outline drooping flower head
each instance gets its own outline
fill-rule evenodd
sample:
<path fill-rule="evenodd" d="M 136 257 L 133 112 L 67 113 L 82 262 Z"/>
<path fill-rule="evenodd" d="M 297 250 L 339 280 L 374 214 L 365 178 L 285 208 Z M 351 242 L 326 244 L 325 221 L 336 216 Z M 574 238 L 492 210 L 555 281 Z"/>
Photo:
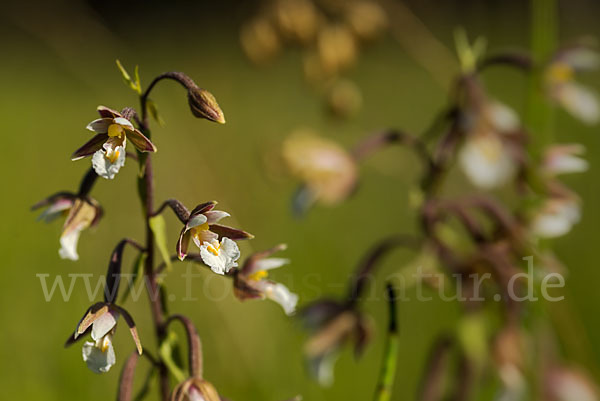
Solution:
<path fill-rule="evenodd" d="M 89 332 L 93 341 L 86 341 L 83 346 L 82 351 L 83 360 L 85 361 L 89 369 L 96 373 L 104 373 L 109 371 L 111 367 L 115 364 L 116 360 L 112 339 L 120 315 L 122 315 L 130 329 L 131 334 L 134 340 L 138 353 L 142 355 L 142 348 L 134 322 L 129 313 L 122 308 L 114 304 L 106 302 L 100 302 L 90 307 L 79 323 L 74 333 L 67 342 L 67 345 L 74 343 L 81 335 Z"/>
<path fill-rule="evenodd" d="M 465 111 L 462 116 L 461 127 L 465 134 L 465 142 L 459 154 L 459 162 L 464 173 L 475 186 L 484 189 L 492 189 L 501 186 L 510 180 L 515 174 L 518 168 L 519 157 L 518 152 L 518 147 L 514 146 L 518 139 L 518 134 L 520 130 L 520 122 L 516 113 L 511 109 L 502 103 L 488 99 L 481 93 L 468 100 Z"/>
<path fill-rule="evenodd" d="M 220 401 L 221 399 L 213 385 L 209 382 L 203 379 L 195 377 L 192 377 L 181 383 L 175 387 L 171 396 L 171 401 Z"/>
<path fill-rule="evenodd" d="M 304 186 L 298 195 L 296 202 L 301 209 L 305 209 L 316 201 L 329 205 L 334 205 L 344 200 L 351 195 L 356 186 L 358 176 L 356 161 L 347 151 L 334 142 L 317 136 L 309 131 L 297 131 L 285 140 L 282 151 L 283 157 L 291 173 L 296 177 L 301 180 Z"/>
<path fill-rule="evenodd" d="M 287 315 L 292 315 L 295 311 L 296 305 L 298 301 L 298 296 L 290 292 L 288 288 L 282 284 L 271 281 L 267 279 L 268 271 L 282 266 L 289 263 L 289 259 L 269 257 L 274 253 L 287 248 L 282 244 L 266 251 L 253 254 L 248 258 L 241 269 L 235 271 L 234 280 L 234 292 L 236 297 L 243 301 L 247 299 L 270 299 L 281 305 Z"/>
<path fill-rule="evenodd" d="M 333 300 L 320 300 L 301 310 L 300 317 L 307 328 L 313 333 L 305 344 L 304 351 L 311 372 L 322 385 L 331 385 L 333 381 L 333 367 L 339 353 L 340 348 L 348 341 L 353 339 L 355 355 L 360 356 L 370 337 L 370 326 L 366 318 L 353 307 Z"/>
<path fill-rule="evenodd" d="M 227 212 L 215 210 L 216 202 L 213 201 L 204 203 L 199 205 L 191 211 L 180 234 L 177 244 L 177 253 L 180 260 L 184 260 L 187 254 L 190 240 L 192 240 L 200 250 L 202 260 L 210 267 L 212 271 L 218 274 L 225 274 L 230 271 L 233 267 L 237 267 L 237 260 L 240 256 L 239 248 L 233 240 L 249 239 L 254 237 L 247 232 L 226 226 L 217 223 L 224 218 L 230 216 Z"/>
<path fill-rule="evenodd" d="M 47 206 L 46 210 L 37 218 L 46 222 L 50 222 L 61 216 L 66 216 L 60 240 L 59 256 L 64 259 L 78 260 L 77 246 L 79 237 L 82 231 L 87 228 L 97 224 L 103 213 L 102 209 L 96 200 L 90 197 L 81 197 L 69 192 L 59 192 L 43 200 L 32 206 L 32 210 Z"/>
<path fill-rule="evenodd" d="M 597 52 L 586 46 L 574 46 L 558 52 L 549 64 L 546 70 L 545 79 L 546 88 L 551 98 L 555 101 L 574 117 L 588 124 L 594 124 L 600 122 L 600 104 L 597 94 L 591 89 L 579 83 L 575 80 L 577 73 L 597 69 L 600 65 L 600 56 Z"/>
<path fill-rule="evenodd" d="M 94 137 L 73 153 L 72 160 L 77 160 L 92 155 L 92 166 L 98 175 L 108 179 L 113 179 L 121 167 L 125 164 L 126 156 L 126 151 L 125 151 L 127 139 L 129 139 L 136 149 L 142 152 L 156 152 L 156 148 L 152 142 L 141 133 L 138 129 L 134 127 L 130 120 L 120 113 L 104 106 L 99 106 L 98 109 L 101 118 L 93 121 L 88 124 L 86 128 L 96 134 Z"/>

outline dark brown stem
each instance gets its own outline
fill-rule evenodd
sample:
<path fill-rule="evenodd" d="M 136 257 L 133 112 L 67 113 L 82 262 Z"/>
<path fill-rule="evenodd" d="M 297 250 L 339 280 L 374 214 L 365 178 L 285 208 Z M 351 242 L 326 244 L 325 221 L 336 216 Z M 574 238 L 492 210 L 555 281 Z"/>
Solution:
<path fill-rule="evenodd" d="M 383 257 L 391 250 L 398 247 L 403 247 L 415 250 L 421 246 L 422 241 L 414 236 L 406 235 L 395 235 L 381 241 L 373 248 L 368 252 L 363 260 L 357 268 L 354 275 L 351 280 L 348 297 L 348 303 L 353 304 L 357 302 L 361 295 L 365 286 Z"/>
<path fill-rule="evenodd" d="M 169 324 L 175 320 L 181 322 L 185 329 L 188 343 L 188 361 L 190 377 L 198 378 L 201 379 L 203 371 L 202 358 L 202 348 L 200 338 L 196 329 L 190 319 L 182 315 L 177 314 L 169 317 L 165 324 L 165 329 Z"/>
<path fill-rule="evenodd" d="M 132 399 L 134 376 L 136 367 L 139 357 L 137 351 L 134 351 L 129 357 L 125 363 L 120 376 L 119 383 L 119 387 L 117 397 L 117 401 L 129 401 Z"/>
<path fill-rule="evenodd" d="M 181 202 L 176 199 L 169 199 L 164 201 L 162 205 L 151 215 L 154 216 L 158 215 L 162 213 L 166 207 L 170 207 L 182 223 L 186 224 L 188 219 L 190 218 L 190 212 Z"/>
<path fill-rule="evenodd" d="M 431 165 L 432 161 L 428 150 L 425 144 L 417 137 L 401 131 L 391 129 L 371 135 L 365 140 L 360 143 L 354 148 L 353 153 L 354 158 L 359 162 L 369 156 L 373 153 L 391 144 L 398 144 L 408 146 L 413 149 L 428 167 Z"/>
<path fill-rule="evenodd" d="M 445 373 L 449 360 L 452 340 L 445 336 L 438 339 L 434 344 L 430 352 L 429 358 L 419 387 L 419 393 L 416 400 L 425 401 L 439 401 L 443 399 Z"/>
<path fill-rule="evenodd" d="M 179 83 L 189 91 L 189 90 L 197 88 L 197 86 L 191 78 L 184 74 L 180 72 L 166 72 L 156 77 L 150 84 L 140 98 L 141 102 L 141 111 L 142 115 L 141 120 L 141 124 L 144 128 L 148 126 L 147 102 L 150 93 L 156 84 L 160 81 L 164 79 L 168 79 L 173 80 Z"/>

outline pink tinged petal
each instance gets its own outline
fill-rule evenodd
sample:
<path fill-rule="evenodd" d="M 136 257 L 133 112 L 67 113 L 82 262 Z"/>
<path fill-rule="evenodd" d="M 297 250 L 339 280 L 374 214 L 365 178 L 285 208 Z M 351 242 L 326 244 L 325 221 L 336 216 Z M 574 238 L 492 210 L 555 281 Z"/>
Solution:
<path fill-rule="evenodd" d="M 106 142 L 108 138 L 106 134 L 98 134 L 91 139 L 78 149 L 71 155 L 71 159 L 74 161 L 91 155 L 102 148 L 104 143 Z"/>
<path fill-rule="evenodd" d="M 120 113 L 116 111 L 105 106 L 98 106 L 97 109 L 98 112 L 102 118 L 113 118 L 122 117 Z"/>
<path fill-rule="evenodd" d="M 210 201 L 198 205 L 191 211 L 190 216 L 195 216 L 199 214 L 203 214 L 206 212 L 211 210 L 216 206 L 217 202 L 215 201 Z"/>
<path fill-rule="evenodd" d="M 98 134 L 107 134 L 109 125 L 112 123 L 113 119 L 111 118 L 101 118 L 93 121 L 89 123 L 86 127 L 87 130 L 94 132 Z"/>
<path fill-rule="evenodd" d="M 210 230 L 215 233 L 222 237 L 226 237 L 235 240 L 251 239 L 255 236 L 251 234 L 242 230 L 237 229 L 230 227 L 218 224 L 210 224 Z"/>
<path fill-rule="evenodd" d="M 255 262 L 255 266 L 252 270 L 257 271 L 270 270 L 273 269 L 278 268 L 286 264 L 289 264 L 290 260 L 285 258 L 267 258 L 265 259 L 259 260 Z"/>
<path fill-rule="evenodd" d="M 109 371 L 111 367 L 115 364 L 116 358 L 112 342 L 109 338 L 106 349 L 104 351 L 95 342 L 85 342 L 82 349 L 82 356 L 88 367 L 91 370 L 95 373 L 105 373 Z"/>
<path fill-rule="evenodd" d="M 91 336 L 93 340 L 97 341 L 99 340 L 112 330 L 115 326 L 119 317 L 119 313 L 118 312 L 107 307 L 107 311 L 95 319 L 92 324 L 92 331 Z"/>
<path fill-rule="evenodd" d="M 208 222 L 208 224 L 213 224 L 226 217 L 229 217 L 230 215 L 229 213 L 222 211 L 213 210 L 204 213 L 207 219 L 206 222 Z"/>
<path fill-rule="evenodd" d="M 44 220 L 47 224 L 53 220 L 64 213 L 62 212 L 71 208 L 73 204 L 73 200 L 64 198 L 55 202 L 48 207 L 38 218 L 38 220 Z"/>
<path fill-rule="evenodd" d="M 184 260 L 187 255 L 191 233 L 184 227 L 181 232 L 177 243 L 176 247 L 178 258 L 182 261 Z"/>
<path fill-rule="evenodd" d="M 129 130 L 126 130 L 126 136 L 136 148 L 141 152 L 156 152 L 157 150 L 154 144 L 145 136 L 137 129 L 133 129 Z"/>

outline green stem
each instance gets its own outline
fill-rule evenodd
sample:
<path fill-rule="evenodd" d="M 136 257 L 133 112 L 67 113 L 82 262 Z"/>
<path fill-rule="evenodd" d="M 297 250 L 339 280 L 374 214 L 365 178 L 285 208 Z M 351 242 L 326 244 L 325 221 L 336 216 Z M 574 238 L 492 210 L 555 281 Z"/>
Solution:
<path fill-rule="evenodd" d="M 396 313 L 396 295 L 392 285 L 389 282 L 386 287 L 389 305 L 389 320 L 388 333 L 383 360 L 379 376 L 377 388 L 374 397 L 374 401 L 390 401 L 393 388 L 393 384 L 396 373 L 397 365 L 397 357 L 399 346 L 399 337 Z"/>
<path fill-rule="evenodd" d="M 534 63 L 534 68 L 529 85 L 529 95 L 527 113 L 527 125 L 532 134 L 531 150 L 534 157 L 539 158 L 542 150 L 554 140 L 554 115 L 553 110 L 544 93 L 544 73 L 545 65 L 556 48 L 558 35 L 557 0 L 531 0 L 531 51 Z"/>

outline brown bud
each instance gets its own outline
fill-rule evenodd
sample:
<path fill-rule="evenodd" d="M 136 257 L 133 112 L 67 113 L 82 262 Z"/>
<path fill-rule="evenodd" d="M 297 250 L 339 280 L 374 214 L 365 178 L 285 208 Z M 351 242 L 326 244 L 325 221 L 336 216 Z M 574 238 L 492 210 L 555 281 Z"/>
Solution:
<path fill-rule="evenodd" d="M 215 98 L 210 92 L 198 87 L 188 89 L 188 101 L 193 115 L 199 118 L 204 118 L 208 120 L 222 124 L 225 123 L 224 115 Z"/>

